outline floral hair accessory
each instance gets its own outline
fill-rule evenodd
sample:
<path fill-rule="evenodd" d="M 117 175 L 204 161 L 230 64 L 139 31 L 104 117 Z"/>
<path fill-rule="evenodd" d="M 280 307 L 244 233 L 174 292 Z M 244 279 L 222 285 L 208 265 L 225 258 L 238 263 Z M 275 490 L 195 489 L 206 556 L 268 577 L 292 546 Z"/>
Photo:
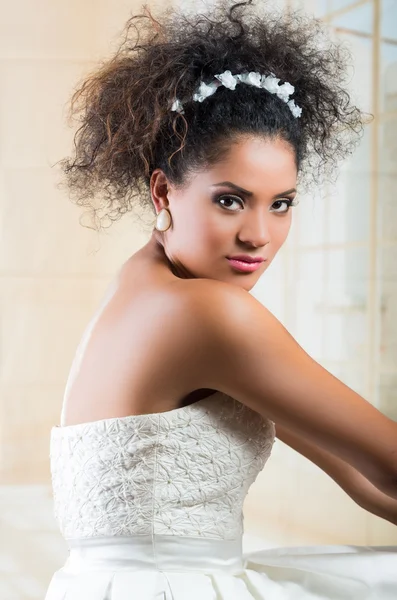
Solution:
<path fill-rule="evenodd" d="M 214 94 L 221 85 L 235 91 L 237 83 L 243 83 L 260 88 L 266 89 L 270 93 L 275 94 L 287 104 L 293 115 L 296 119 L 301 116 L 302 110 L 290 97 L 294 92 L 295 88 L 290 83 L 286 82 L 279 86 L 279 79 L 272 73 L 266 76 L 256 72 L 246 72 L 232 76 L 230 69 L 223 72 L 225 73 L 215 75 L 216 81 L 207 84 L 202 81 L 193 96 L 193 101 L 203 102 L 208 97 Z M 173 104 L 171 110 L 184 114 L 183 105 L 179 99 L 176 99 Z"/>
<path fill-rule="evenodd" d="M 215 93 L 216 89 L 222 84 L 219 82 L 214 82 L 210 84 L 205 84 L 207 83 L 201 82 L 197 92 L 194 94 L 193 99 L 195 101 L 203 102 L 204 99 L 210 96 Z"/>

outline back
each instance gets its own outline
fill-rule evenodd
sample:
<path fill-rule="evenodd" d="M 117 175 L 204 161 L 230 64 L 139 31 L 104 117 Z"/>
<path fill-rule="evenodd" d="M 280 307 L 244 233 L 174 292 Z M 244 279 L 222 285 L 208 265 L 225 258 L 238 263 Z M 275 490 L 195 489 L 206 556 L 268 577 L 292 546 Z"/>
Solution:
<path fill-rule="evenodd" d="M 108 418 L 168 411 L 211 395 L 215 390 L 202 388 L 196 376 L 199 372 L 199 341 L 206 339 L 205 332 L 200 324 L 192 302 L 191 280 L 172 279 L 137 285 L 130 279 L 122 275 L 110 286 L 100 306 L 88 324 L 77 349 L 66 386 L 61 421 L 62 426 L 88 422 Z M 192 364 L 198 368 L 190 368 Z"/>

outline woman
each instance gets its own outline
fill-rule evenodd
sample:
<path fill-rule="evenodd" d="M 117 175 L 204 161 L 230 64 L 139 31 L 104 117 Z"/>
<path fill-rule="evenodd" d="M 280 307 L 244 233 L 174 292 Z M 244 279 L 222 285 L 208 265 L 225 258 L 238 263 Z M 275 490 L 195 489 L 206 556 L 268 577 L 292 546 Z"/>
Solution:
<path fill-rule="evenodd" d="M 362 128 L 362 114 L 349 100 L 343 86 L 343 56 L 337 45 L 320 43 L 319 23 L 296 16 L 288 19 L 247 12 L 250 1 L 229 7 L 220 2 L 210 15 L 189 16 L 169 9 L 157 21 L 148 10 L 127 22 L 126 38 L 117 54 L 82 84 L 72 105 L 82 120 L 76 139 L 76 156 L 63 162 L 69 186 L 79 202 L 114 220 L 131 208 L 133 197 L 154 209 L 157 219 L 150 241 L 124 263 L 82 339 L 68 381 L 60 425 L 51 431 L 51 460 L 56 518 L 71 550 L 66 564 L 54 574 L 45 600 L 190 600 L 369 599 L 390 600 L 397 597 L 397 548 L 336 546 L 274 549 L 241 555 L 242 507 L 246 492 L 268 459 L 276 436 L 320 466 L 364 508 L 397 524 L 397 425 L 311 359 L 270 312 L 248 294 L 284 243 L 290 228 L 298 181 L 322 173 L 350 151 Z M 99 191 L 103 205 L 90 204 Z M 138 38 L 133 45 L 131 28 L 135 27 Z"/>

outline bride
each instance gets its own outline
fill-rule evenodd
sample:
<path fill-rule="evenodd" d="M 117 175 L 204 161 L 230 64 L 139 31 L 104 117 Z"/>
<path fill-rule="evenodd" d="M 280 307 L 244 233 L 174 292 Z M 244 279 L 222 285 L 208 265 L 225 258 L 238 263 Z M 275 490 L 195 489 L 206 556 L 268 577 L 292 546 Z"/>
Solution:
<path fill-rule="evenodd" d="M 62 163 L 71 195 L 98 215 L 114 221 L 139 203 L 154 210 L 156 220 L 149 241 L 120 267 L 101 305 L 89 323 L 78 348 L 67 383 L 60 425 L 51 429 L 51 466 L 56 519 L 70 550 L 66 563 L 52 577 L 45 600 L 391 600 L 397 597 L 397 547 L 321 546 L 270 549 L 242 554 L 243 502 L 249 488 L 268 460 L 276 437 L 321 467 L 363 508 L 397 525 L 397 425 L 311 358 L 273 315 L 249 293 L 271 263 L 289 234 L 298 189 L 314 177 L 316 182 L 351 152 L 362 128 L 363 114 L 351 103 L 344 86 L 345 64 L 339 46 L 329 41 L 325 44 L 319 22 L 296 14 L 281 18 L 252 8 L 252 2 L 219 2 L 209 16 L 168 9 L 155 18 L 149 9 L 127 21 L 124 40 L 117 53 L 86 79 L 75 93 L 71 107 L 81 122 L 75 138 L 75 155 Z"/>

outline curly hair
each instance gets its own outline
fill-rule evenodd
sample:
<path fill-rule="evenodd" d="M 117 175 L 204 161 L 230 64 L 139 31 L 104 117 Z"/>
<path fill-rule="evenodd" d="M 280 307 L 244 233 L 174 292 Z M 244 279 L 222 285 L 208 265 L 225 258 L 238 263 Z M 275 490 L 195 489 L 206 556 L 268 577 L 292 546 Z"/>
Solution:
<path fill-rule="evenodd" d="M 81 124 L 74 136 L 74 156 L 60 161 L 70 196 L 80 205 L 92 209 L 96 223 L 101 223 L 100 214 L 112 223 L 138 204 L 155 212 L 150 193 L 151 173 L 159 167 L 175 187 L 184 187 L 191 175 L 220 161 L 238 138 L 255 135 L 286 140 L 294 148 L 300 181 L 310 184 L 334 173 L 338 162 L 351 153 L 363 130 L 363 113 L 351 103 L 346 87 L 348 52 L 344 46 L 328 38 L 321 21 L 295 12 L 285 15 L 247 10 L 253 5 L 251 1 L 230 4 L 229 0 L 219 0 L 209 14 L 190 14 L 174 7 L 166 8 L 156 19 L 146 4 L 142 6 L 143 14 L 132 16 L 125 25 L 123 39 L 116 52 L 89 74 L 75 91 L 71 99 L 70 116 L 79 120 Z M 214 75 L 227 70 L 233 72 L 257 71 L 263 74 L 274 73 L 283 82 L 288 82 L 295 87 L 293 98 L 302 109 L 301 118 L 295 118 L 286 104 L 275 95 L 253 86 L 238 85 L 233 92 L 222 86 L 202 103 L 191 101 L 200 81 L 213 82 Z M 184 102 L 184 115 L 170 110 L 177 97 Z"/>

